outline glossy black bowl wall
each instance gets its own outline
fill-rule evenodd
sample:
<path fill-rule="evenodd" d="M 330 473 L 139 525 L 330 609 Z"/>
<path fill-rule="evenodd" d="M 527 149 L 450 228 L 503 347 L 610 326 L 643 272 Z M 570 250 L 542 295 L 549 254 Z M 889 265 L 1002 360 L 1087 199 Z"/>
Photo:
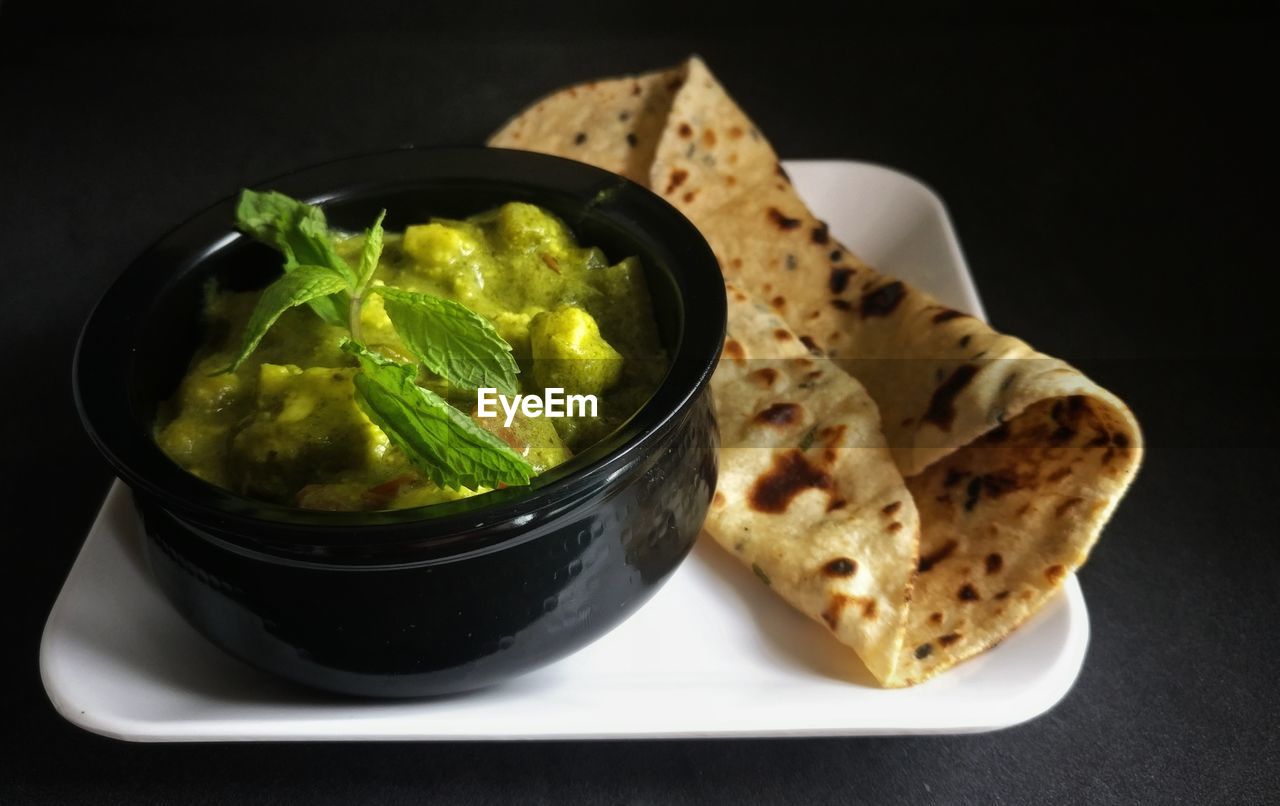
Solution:
<path fill-rule="evenodd" d="M 361 567 L 285 562 L 230 551 L 180 521 L 144 495 L 136 498 L 146 529 L 148 563 L 165 592 L 192 624 L 221 646 L 254 665 L 314 687 L 369 696 L 412 696 L 465 690 L 496 682 L 560 658 L 609 631 L 648 599 L 687 554 L 700 529 L 715 482 L 716 428 L 705 395 L 663 439 L 612 479 L 601 479 L 573 511 L 500 549 L 436 563 Z"/>
<path fill-rule="evenodd" d="M 219 204 L 168 234 L 124 273 L 90 317 L 78 348 L 74 376 L 77 403 L 88 432 L 132 492 L 146 528 L 148 560 L 164 591 L 190 622 L 215 642 L 253 665 L 314 687 L 369 696 L 418 696 L 476 688 L 529 670 L 582 647 L 620 622 L 652 594 L 686 555 L 699 530 L 714 488 L 717 437 L 706 384 L 719 353 L 725 318 L 722 278 L 705 241 L 682 215 L 647 190 L 589 166 L 540 155 L 487 149 L 407 150 L 329 163 L 262 184 L 324 206 L 335 226 L 361 228 L 384 206 L 392 229 L 436 215 L 463 216 L 513 199 L 550 207 L 570 224 L 583 242 L 603 247 L 611 259 L 637 254 L 643 262 L 671 369 L 651 401 L 617 433 L 531 484 L 424 509 L 373 513 L 317 513 L 248 500 L 188 475 L 161 453 L 150 434 L 159 403 L 172 392 L 199 340 L 201 289 L 211 276 L 230 287 L 261 287 L 278 269 L 278 256 L 231 231 L 234 199 Z"/>

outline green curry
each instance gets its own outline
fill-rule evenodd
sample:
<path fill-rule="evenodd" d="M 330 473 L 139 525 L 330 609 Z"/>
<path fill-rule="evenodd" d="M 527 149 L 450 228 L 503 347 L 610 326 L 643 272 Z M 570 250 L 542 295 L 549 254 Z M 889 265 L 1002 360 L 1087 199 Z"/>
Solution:
<path fill-rule="evenodd" d="M 364 294 L 345 328 L 301 305 L 284 310 L 246 358 L 236 356 L 262 294 L 209 289 L 205 309 L 209 337 L 165 408 L 155 433 L 160 447 L 184 469 L 216 485 L 263 500 L 313 509 L 360 510 L 414 507 L 474 495 L 489 488 L 440 484 L 372 419 L 356 374 L 376 367 L 348 347 L 355 337 L 368 357 L 389 366 L 406 366 L 416 385 L 447 401 L 519 455 L 537 474 L 563 462 L 617 428 L 651 396 L 667 370 L 641 263 L 632 257 L 611 266 L 601 250 L 579 245 L 564 222 L 530 203 L 510 203 L 464 220 L 437 219 L 382 237 L 382 251 L 371 265 L 370 293 Z M 387 310 L 396 303 L 393 289 L 459 303 L 492 324 L 519 366 L 518 392 L 532 395 L 557 386 L 567 394 L 597 395 L 597 416 L 533 417 L 517 414 L 512 422 L 475 417 L 477 393 L 413 363 L 422 345 L 408 344 Z M 369 235 L 332 235 L 332 250 L 350 264 L 360 261 Z M 438 338 L 432 349 L 447 351 L 456 343 Z"/>

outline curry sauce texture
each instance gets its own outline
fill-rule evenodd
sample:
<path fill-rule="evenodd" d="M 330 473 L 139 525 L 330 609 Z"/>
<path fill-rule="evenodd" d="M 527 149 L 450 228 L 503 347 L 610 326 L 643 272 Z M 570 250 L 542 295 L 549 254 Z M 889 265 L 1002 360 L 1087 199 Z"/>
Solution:
<path fill-rule="evenodd" d="M 563 463 L 619 427 L 646 403 L 665 375 L 669 363 L 660 340 L 642 264 L 632 256 L 612 265 L 600 249 L 580 245 L 564 222 L 536 205 L 510 203 L 463 220 L 436 219 L 387 235 L 373 282 L 456 301 L 489 320 L 511 349 L 519 367 L 519 393 L 539 394 L 549 387 L 598 398 L 596 416 L 530 417 L 518 413 L 508 427 L 505 416 L 475 419 L 527 459 L 538 473 Z M 312 509 L 353 511 L 417 507 L 470 496 L 486 490 L 442 488 L 427 480 L 355 403 L 356 359 L 340 347 L 348 331 L 328 324 L 304 306 L 288 310 L 237 370 L 227 372 L 259 294 L 209 288 L 205 301 L 206 339 L 172 397 L 164 405 L 154 434 L 162 450 L 184 469 L 213 484 L 260 500 Z M 381 295 L 369 295 L 359 310 L 359 328 L 365 345 L 392 360 L 414 363 L 386 313 Z M 454 387 L 423 369 L 417 382 L 475 417 L 476 390 Z M 348 261 L 357 261 L 364 235 L 338 237 L 337 250 Z"/>

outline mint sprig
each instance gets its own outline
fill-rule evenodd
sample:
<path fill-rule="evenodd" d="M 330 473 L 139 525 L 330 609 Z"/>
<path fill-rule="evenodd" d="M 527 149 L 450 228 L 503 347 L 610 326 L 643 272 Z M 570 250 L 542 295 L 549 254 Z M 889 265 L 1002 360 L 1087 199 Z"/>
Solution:
<path fill-rule="evenodd" d="M 360 308 L 371 291 L 381 295 L 396 333 L 425 368 L 452 383 L 470 389 L 491 385 L 506 394 L 516 394 L 518 370 L 509 345 L 485 318 L 456 302 L 392 287 L 371 285 L 383 247 L 384 210 L 366 233 L 358 267 L 354 271 L 338 253 L 322 210 L 279 193 L 244 190 L 236 208 L 239 229 L 283 252 L 285 274 L 265 289 L 250 316 L 239 351 L 228 371 L 241 367 L 284 311 L 305 303 L 328 324 L 346 328 L 350 334 L 342 348 L 356 358 L 360 370 L 353 377 L 357 404 L 426 477 L 442 488 L 470 488 L 527 485 L 535 472 L 530 462 L 437 394 L 418 386 L 419 365 L 394 362 L 361 344 Z"/>
<path fill-rule="evenodd" d="M 373 289 L 383 298 L 385 310 L 399 338 L 428 370 L 465 389 L 472 390 L 484 387 L 496 388 L 502 395 L 516 395 L 518 367 L 511 353 L 512 348 L 498 333 L 489 321 L 456 301 L 384 286 Z"/>
<path fill-rule="evenodd" d="M 342 347 L 357 357 L 362 371 L 352 378 L 356 388 L 356 401 L 367 416 L 387 434 L 389 438 L 430 479 L 439 486 L 476 488 L 527 484 L 534 473 L 532 466 L 505 443 L 436 394 L 416 384 L 417 367 L 403 365 L 385 358 L 349 340 Z"/>
<path fill-rule="evenodd" d="M 328 231 L 326 219 L 322 210 L 277 192 L 260 193 L 244 190 L 236 208 L 237 226 L 260 241 L 281 251 L 285 256 L 284 270 L 287 274 L 304 265 L 327 267 L 345 279 L 350 287 L 356 284 L 356 275 L 337 252 Z M 307 304 L 327 323 L 336 326 L 345 326 L 348 301 L 346 293 L 340 292 L 332 296 L 313 300 Z"/>
<path fill-rule="evenodd" d="M 305 265 L 297 267 L 274 282 L 264 290 L 248 320 L 239 352 L 228 369 L 235 371 L 256 348 L 269 329 L 285 311 L 296 306 L 325 298 L 349 288 L 347 281 L 331 269 L 322 266 Z"/>

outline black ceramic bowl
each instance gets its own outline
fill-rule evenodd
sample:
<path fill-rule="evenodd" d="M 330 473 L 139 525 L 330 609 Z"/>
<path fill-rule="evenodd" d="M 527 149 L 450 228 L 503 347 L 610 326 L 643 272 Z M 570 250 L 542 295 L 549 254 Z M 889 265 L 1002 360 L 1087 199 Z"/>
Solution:
<path fill-rule="evenodd" d="M 206 210 L 166 236 L 129 267 L 104 296 L 85 326 L 75 358 L 74 389 L 81 417 L 92 439 L 131 490 L 145 527 L 150 567 L 166 594 L 191 623 L 214 642 L 253 665 L 311 686 L 363 696 L 421 696 L 476 688 L 528 671 L 584 646 L 624 620 L 654 592 L 686 555 L 699 531 L 715 484 L 717 436 L 706 385 L 724 339 L 725 307 L 721 274 L 706 242 L 681 214 L 647 189 L 579 163 L 531 153 L 488 149 L 407 149 L 327 163 L 261 184 L 323 206 L 335 227 L 362 229 L 385 206 L 389 230 L 437 216 L 461 217 L 512 200 L 532 201 L 561 215 L 584 243 L 602 247 L 612 260 L 637 254 L 644 263 L 662 337 L 673 363 L 653 398 L 620 431 L 532 484 L 420 509 L 370 513 L 321 513 L 267 504 L 224 491 L 188 474 L 162 453 L 151 435 L 158 404 L 173 392 L 201 338 L 201 288 L 211 276 L 229 288 L 259 288 L 279 272 L 279 255 L 232 230 L 234 198 Z"/>

